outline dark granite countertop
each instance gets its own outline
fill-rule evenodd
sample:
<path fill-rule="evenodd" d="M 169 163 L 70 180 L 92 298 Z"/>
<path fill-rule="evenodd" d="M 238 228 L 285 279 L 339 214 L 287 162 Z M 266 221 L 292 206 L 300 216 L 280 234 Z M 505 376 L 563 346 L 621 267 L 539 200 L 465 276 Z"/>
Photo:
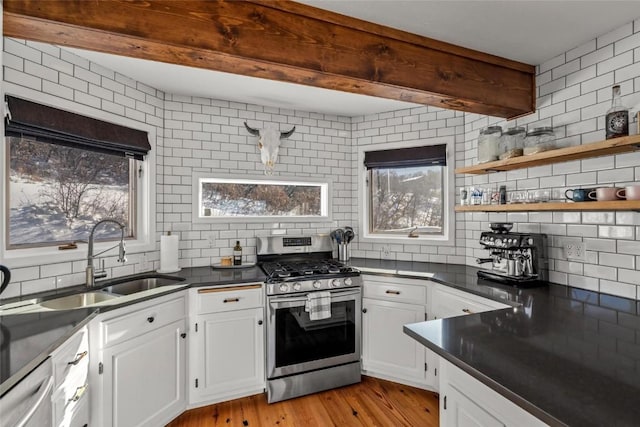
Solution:
<path fill-rule="evenodd" d="M 28 313 L 5 316 L 0 316 L 0 397 L 49 356 L 51 352 L 82 327 L 96 314 L 97 310 L 88 308 L 75 310 Z"/>
<path fill-rule="evenodd" d="M 587 426 L 640 426 L 640 303 L 635 300 L 553 284 L 541 288 L 519 289 L 476 278 L 477 268 L 466 266 L 353 259 L 351 264 L 370 274 L 412 277 L 408 274 L 396 273 L 411 270 L 434 273 L 431 280 L 496 300 L 513 303 L 517 307 L 457 317 L 405 325 L 405 332 L 430 349 L 550 425 Z"/>
<path fill-rule="evenodd" d="M 0 397 L 48 357 L 50 353 L 97 314 L 183 290 L 188 287 L 211 286 L 226 286 L 231 284 L 263 282 L 265 278 L 264 273 L 256 266 L 239 269 L 214 269 L 210 267 L 185 268 L 179 272 L 168 275 L 185 278 L 184 287 L 176 288 L 168 288 L 167 292 L 153 294 L 118 304 L 83 309 L 27 312 L 20 314 L 0 315 Z M 87 291 L 86 286 L 83 285 L 3 300 L 2 305 L 28 300 L 46 300 Z M 109 280 L 97 283 L 96 289 L 108 285 Z"/>

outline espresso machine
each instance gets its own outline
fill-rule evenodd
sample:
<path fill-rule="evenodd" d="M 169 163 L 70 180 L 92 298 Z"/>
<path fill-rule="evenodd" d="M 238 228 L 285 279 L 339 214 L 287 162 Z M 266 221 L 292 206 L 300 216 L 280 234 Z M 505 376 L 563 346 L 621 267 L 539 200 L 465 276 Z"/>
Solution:
<path fill-rule="evenodd" d="M 491 268 L 479 270 L 477 275 L 482 278 L 518 287 L 526 287 L 541 286 L 547 283 L 548 277 L 547 236 L 543 234 L 510 232 L 514 223 L 491 223 L 491 231 L 482 232 L 479 243 L 488 251 L 491 257 L 475 259 L 478 264 L 491 263 Z"/>

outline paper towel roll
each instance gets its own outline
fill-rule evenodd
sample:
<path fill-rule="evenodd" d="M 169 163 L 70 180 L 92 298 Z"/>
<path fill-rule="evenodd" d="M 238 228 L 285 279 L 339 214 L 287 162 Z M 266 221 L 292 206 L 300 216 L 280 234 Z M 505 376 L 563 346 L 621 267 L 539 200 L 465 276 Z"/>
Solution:
<path fill-rule="evenodd" d="M 178 263 L 179 257 L 179 235 L 161 235 L 160 262 L 160 269 L 156 270 L 160 273 L 173 273 L 181 270 Z"/>

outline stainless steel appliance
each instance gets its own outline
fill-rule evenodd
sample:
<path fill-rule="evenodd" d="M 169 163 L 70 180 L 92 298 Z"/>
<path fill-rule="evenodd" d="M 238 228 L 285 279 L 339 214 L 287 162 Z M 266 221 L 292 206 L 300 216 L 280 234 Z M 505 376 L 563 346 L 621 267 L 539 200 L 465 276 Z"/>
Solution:
<path fill-rule="evenodd" d="M 54 383 L 53 370 L 51 358 L 47 359 L 0 398 L 0 425 L 18 427 L 52 427 L 52 392 Z"/>
<path fill-rule="evenodd" d="M 529 233 L 517 233 L 509 231 L 513 224 L 508 223 L 492 224 L 492 231 L 481 232 L 480 243 L 491 255 L 487 258 L 479 258 L 475 261 L 480 264 L 491 263 L 491 268 L 478 271 L 478 276 L 487 279 L 519 287 L 527 287 L 545 285 L 548 279 L 547 236 L 543 234 Z"/>
<path fill-rule="evenodd" d="M 332 259 L 332 246 L 329 236 L 316 235 L 299 237 L 277 236 L 257 238 L 257 260 L 266 275 L 267 333 L 267 395 L 269 403 L 359 382 L 361 378 L 361 293 L 362 281 L 359 271 Z M 327 292 L 330 297 L 330 318 L 313 321 L 305 307 L 316 292 Z"/>

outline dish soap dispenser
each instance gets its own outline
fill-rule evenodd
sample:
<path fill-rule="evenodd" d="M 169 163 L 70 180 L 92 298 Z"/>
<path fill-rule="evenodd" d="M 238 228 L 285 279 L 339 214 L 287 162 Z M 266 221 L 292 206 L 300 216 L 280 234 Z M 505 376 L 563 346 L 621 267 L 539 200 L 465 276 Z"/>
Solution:
<path fill-rule="evenodd" d="M 242 248 L 239 241 L 236 241 L 236 245 L 233 249 L 233 265 L 234 265 L 238 266 L 242 264 Z"/>

